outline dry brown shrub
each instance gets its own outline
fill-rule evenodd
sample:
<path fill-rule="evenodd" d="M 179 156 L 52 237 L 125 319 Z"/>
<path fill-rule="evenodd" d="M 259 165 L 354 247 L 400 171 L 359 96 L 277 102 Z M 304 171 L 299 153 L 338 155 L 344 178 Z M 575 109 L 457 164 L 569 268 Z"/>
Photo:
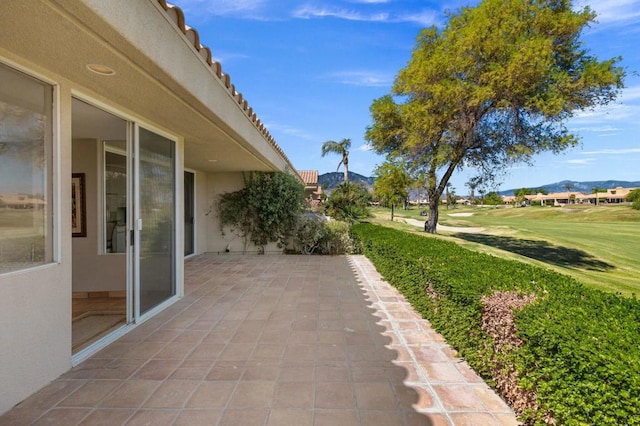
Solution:
<path fill-rule="evenodd" d="M 482 329 L 492 337 L 495 351 L 489 368 L 496 384 L 496 388 L 517 414 L 521 414 L 526 410 L 538 411 L 537 396 L 534 390 L 521 388 L 518 384 L 518 373 L 512 365 L 508 365 L 504 363 L 505 356 L 514 349 L 522 346 L 523 342 L 516 334 L 516 328 L 514 318 L 514 311 L 519 310 L 536 300 L 535 294 L 527 295 L 522 295 L 515 292 L 497 291 L 490 295 L 482 297 L 483 310 L 482 319 Z M 547 423 L 554 423 L 552 418 L 547 417 Z"/>

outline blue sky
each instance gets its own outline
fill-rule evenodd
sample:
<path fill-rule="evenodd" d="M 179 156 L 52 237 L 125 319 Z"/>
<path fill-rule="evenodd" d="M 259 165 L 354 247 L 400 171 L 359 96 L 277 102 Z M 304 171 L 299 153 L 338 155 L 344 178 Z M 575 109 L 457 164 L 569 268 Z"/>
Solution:
<path fill-rule="evenodd" d="M 238 91 L 242 93 L 298 170 L 316 169 L 321 173 L 335 171 L 340 158 L 332 155 L 320 158 L 321 146 L 325 140 L 351 139 L 350 170 L 368 176 L 385 159 L 370 151 L 364 139 L 365 127 L 371 124 L 369 108 L 374 99 L 389 93 L 395 76 L 408 62 L 420 28 L 446 23 L 445 10 L 458 10 L 461 6 L 477 4 L 477 0 L 441 2 L 418 0 L 172 0 L 185 11 L 186 23 L 198 30 L 202 44 L 208 46 Z M 594 0 L 575 2 L 577 6 L 589 5 L 598 15 L 598 23 L 587 30 L 582 38 L 588 49 L 600 59 L 621 56 L 627 73 L 626 86 L 615 103 L 596 110 L 579 113 L 569 123 L 569 128 L 581 137 L 581 145 L 560 155 L 543 154 L 535 158 L 535 166 L 519 165 L 507 170 L 499 189 L 533 187 L 564 180 L 584 181 L 609 179 L 640 181 L 640 0 Z M 466 193 L 465 183 L 474 171 L 456 172 L 451 181 L 458 194 Z"/>

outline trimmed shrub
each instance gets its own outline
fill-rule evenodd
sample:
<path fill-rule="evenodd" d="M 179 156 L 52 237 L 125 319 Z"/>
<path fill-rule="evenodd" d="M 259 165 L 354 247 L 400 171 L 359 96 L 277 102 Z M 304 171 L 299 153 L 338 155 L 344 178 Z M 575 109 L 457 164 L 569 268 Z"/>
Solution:
<path fill-rule="evenodd" d="M 588 288 L 570 277 L 542 268 L 471 251 L 451 242 L 414 235 L 369 224 L 357 224 L 352 229 L 362 241 L 363 250 L 386 280 L 399 289 L 419 312 L 423 315 L 490 385 L 495 385 L 492 369 L 497 363 L 516 372 L 517 386 L 536 395 L 535 405 L 517 412 L 525 424 L 640 424 L 640 301 Z M 516 336 L 522 345 L 511 347 L 508 352 L 498 350 L 492 337 L 482 328 L 483 296 L 490 296 L 501 290 L 521 295 L 534 295 L 536 300 L 513 312 Z"/>
<path fill-rule="evenodd" d="M 294 244 L 298 253 L 311 254 L 323 254 L 334 255 L 355 253 L 351 232 L 349 223 L 333 220 L 327 221 L 315 216 L 301 215 L 298 220 L 294 237 Z"/>

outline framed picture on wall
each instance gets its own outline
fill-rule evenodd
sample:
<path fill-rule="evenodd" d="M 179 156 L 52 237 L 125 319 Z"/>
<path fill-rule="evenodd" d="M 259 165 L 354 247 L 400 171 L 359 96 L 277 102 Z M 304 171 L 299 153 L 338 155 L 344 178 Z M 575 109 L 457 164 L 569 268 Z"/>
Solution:
<path fill-rule="evenodd" d="M 86 237 L 86 204 L 85 181 L 85 173 L 72 173 L 72 191 L 71 195 L 72 201 L 72 206 L 71 211 L 72 215 L 71 219 L 72 223 L 72 237 Z"/>

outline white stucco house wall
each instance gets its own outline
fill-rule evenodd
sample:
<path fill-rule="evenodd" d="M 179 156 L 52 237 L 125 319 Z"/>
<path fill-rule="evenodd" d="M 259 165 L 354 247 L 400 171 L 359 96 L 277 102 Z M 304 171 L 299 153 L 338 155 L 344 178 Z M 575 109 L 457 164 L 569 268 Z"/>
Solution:
<path fill-rule="evenodd" d="M 2 0 L 0 15 L 0 415 L 103 346 L 163 309 L 182 296 L 184 256 L 223 251 L 230 243 L 220 234 L 215 215 L 205 215 L 217 194 L 242 188 L 244 171 L 297 171 L 213 57 L 209 48 L 201 46 L 197 32 L 185 25 L 183 13 L 163 0 Z M 127 324 L 95 345 L 75 354 L 72 350 L 72 294 L 100 292 L 121 294 L 127 299 Z M 242 242 L 231 242 L 231 250 L 242 250 Z"/>

